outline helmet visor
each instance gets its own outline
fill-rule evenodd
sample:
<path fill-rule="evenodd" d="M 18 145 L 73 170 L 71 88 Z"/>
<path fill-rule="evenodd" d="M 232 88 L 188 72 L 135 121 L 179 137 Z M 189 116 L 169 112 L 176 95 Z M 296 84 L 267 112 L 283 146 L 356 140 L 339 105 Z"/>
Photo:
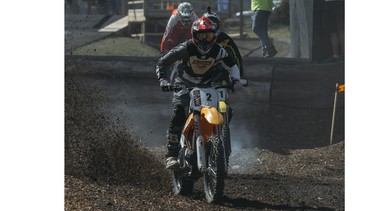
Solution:
<path fill-rule="evenodd" d="M 197 33 L 196 38 L 200 41 L 201 41 L 205 40 L 210 42 L 214 40 L 215 36 L 215 33 L 213 32 L 200 32 L 202 33 Z"/>

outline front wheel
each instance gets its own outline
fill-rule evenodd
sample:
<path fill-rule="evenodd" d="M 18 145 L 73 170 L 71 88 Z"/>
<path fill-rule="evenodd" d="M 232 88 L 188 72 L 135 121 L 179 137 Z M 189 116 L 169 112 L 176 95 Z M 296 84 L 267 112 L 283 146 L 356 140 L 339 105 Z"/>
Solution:
<path fill-rule="evenodd" d="M 174 195 L 187 195 L 191 193 L 193 189 L 194 183 L 191 179 L 192 178 L 187 177 L 186 173 L 180 170 L 173 170 L 171 171 L 172 181 L 172 191 Z M 185 148 L 184 148 L 180 150 L 179 155 L 179 161 L 182 168 L 185 159 L 184 152 L 185 152 Z"/>
<path fill-rule="evenodd" d="M 188 178 L 184 176 L 182 172 L 177 170 L 178 171 L 172 171 L 172 193 L 175 195 L 187 195 L 191 193 L 193 189 L 193 185 L 194 185 L 193 181 Z"/>
<path fill-rule="evenodd" d="M 206 153 L 207 169 L 204 175 L 204 182 L 205 196 L 208 203 L 213 203 L 217 202 L 222 198 L 224 190 L 225 168 L 224 149 L 222 141 L 219 137 L 215 135 L 210 137 L 207 143 L 206 147 Z"/>

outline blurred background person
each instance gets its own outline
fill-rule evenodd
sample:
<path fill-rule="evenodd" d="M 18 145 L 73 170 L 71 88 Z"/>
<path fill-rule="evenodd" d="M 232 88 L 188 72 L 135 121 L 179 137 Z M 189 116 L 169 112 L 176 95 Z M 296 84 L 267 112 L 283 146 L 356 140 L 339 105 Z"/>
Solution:
<path fill-rule="evenodd" d="M 326 61 L 329 62 L 333 62 L 342 60 L 344 56 L 344 0 L 325 0 L 324 6 L 323 17 L 323 21 L 325 22 L 324 26 L 326 27 L 325 29 L 329 34 L 331 49 L 332 50 L 331 55 Z"/>
<path fill-rule="evenodd" d="M 263 53 L 263 57 L 273 57 L 278 53 L 276 49 L 270 39 L 268 35 L 268 21 L 272 11 L 273 5 L 273 4 L 272 0 L 252 0 L 251 3 L 251 10 L 254 12 L 252 16 L 253 21 L 252 28 L 253 32 L 259 37 L 261 44 Z"/>
<path fill-rule="evenodd" d="M 192 38 L 191 31 L 192 23 L 199 18 L 195 13 L 191 4 L 187 2 L 184 2 L 179 4 L 178 8 L 172 12 L 172 14 L 168 22 L 164 33 L 162 39 L 160 46 L 160 53 L 164 53 L 172 49 L 172 48 L 185 41 Z"/>

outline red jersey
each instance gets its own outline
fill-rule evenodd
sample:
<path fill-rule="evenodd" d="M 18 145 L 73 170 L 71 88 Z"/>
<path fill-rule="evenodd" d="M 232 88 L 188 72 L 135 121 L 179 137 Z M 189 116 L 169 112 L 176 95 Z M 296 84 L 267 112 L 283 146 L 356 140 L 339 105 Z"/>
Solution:
<path fill-rule="evenodd" d="M 198 19 L 197 14 L 193 13 L 192 21 L 186 26 L 185 27 L 179 19 L 178 14 L 176 11 L 175 13 L 173 13 L 169 20 L 164 33 L 163 36 L 160 46 L 160 52 L 165 52 L 170 50 L 174 47 L 183 42 L 192 38 L 191 31 L 191 27 L 193 22 Z"/>

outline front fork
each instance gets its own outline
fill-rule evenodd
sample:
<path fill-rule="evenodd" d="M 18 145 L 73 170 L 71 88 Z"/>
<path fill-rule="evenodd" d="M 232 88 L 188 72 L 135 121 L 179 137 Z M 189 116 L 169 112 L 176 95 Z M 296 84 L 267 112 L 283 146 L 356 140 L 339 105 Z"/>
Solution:
<path fill-rule="evenodd" d="M 205 171 L 207 167 L 206 160 L 205 147 L 205 143 L 204 139 L 201 134 L 199 119 L 200 117 L 200 112 L 198 111 L 194 111 L 194 126 L 196 141 L 197 160 L 197 164 L 198 168 L 201 172 Z"/>
<path fill-rule="evenodd" d="M 199 120 L 200 116 L 199 113 L 194 113 L 194 118 L 196 143 L 197 159 L 197 166 L 199 171 L 204 172 L 207 170 L 206 153 L 206 148 L 205 141 L 203 137 L 200 132 L 201 130 Z M 217 125 L 215 130 L 222 140 L 222 135 L 220 131 L 223 129 L 222 127 L 218 126 Z M 225 149 L 224 141 L 220 143 L 223 144 L 223 148 Z M 225 153 L 226 153 L 224 149 L 224 158 L 227 159 Z M 227 172 L 227 165 L 225 165 L 225 166 Z"/>

